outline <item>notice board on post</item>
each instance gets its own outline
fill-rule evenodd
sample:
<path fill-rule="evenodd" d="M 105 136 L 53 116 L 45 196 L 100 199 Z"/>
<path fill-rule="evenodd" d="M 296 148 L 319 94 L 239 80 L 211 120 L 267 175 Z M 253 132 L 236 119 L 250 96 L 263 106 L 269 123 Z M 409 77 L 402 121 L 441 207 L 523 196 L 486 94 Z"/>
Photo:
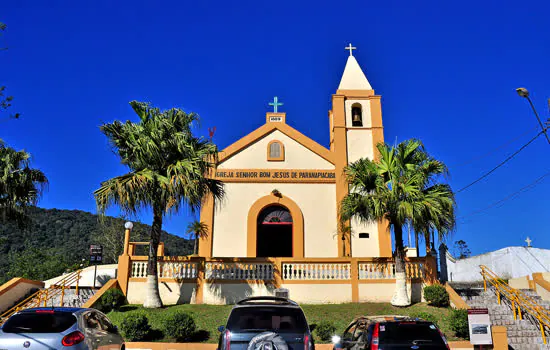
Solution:
<path fill-rule="evenodd" d="M 471 344 L 476 345 L 492 345 L 492 338 L 491 323 L 488 311 L 488 309 L 468 309 L 468 319 L 470 339 Z"/>
<path fill-rule="evenodd" d="M 90 263 L 93 264 L 101 264 L 103 260 L 102 258 L 103 256 L 103 247 L 100 245 L 90 245 Z"/>

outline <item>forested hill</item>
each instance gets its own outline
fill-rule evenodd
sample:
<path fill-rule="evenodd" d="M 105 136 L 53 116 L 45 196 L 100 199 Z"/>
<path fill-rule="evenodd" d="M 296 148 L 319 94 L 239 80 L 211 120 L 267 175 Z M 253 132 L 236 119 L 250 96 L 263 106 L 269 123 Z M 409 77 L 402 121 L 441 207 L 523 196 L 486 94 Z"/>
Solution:
<path fill-rule="evenodd" d="M 124 235 L 124 219 L 118 218 L 106 217 L 100 220 L 98 216 L 84 211 L 34 208 L 29 208 L 29 221 L 25 228 L 21 228 L 14 224 L 0 224 L 0 284 L 14 277 L 24 277 L 34 279 L 43 280 L 56 276 L 70 268 L 75 268 L 82 263 L 88 264 L 90 244 L 101 244 L 104 248 L 104 263 L 115 263 L 118 255 L 122 254 Z M 187 255 L 192 253 L 193 242 L 170 234 L 164 231 L 160 240 L 165 243 L 165 255 Z M 130 241 L 148 241 L 151 226 L 135 222 Z"/>

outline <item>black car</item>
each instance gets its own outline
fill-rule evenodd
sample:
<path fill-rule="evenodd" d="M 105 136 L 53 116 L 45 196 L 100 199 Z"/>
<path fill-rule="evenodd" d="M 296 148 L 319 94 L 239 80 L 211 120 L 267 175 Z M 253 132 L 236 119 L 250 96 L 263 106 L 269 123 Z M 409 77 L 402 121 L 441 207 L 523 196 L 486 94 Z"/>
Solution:
<path fill-rule="evenodd" d="M 347 328 L 342 337 L 335 337 L 333 340 L 335 350 L 339 349 L 360 350 L 366 349 L 371 350 L 399 350 L 403 349 L 412 350 L 422 349 L 439 350 L 450 350 L 449 346 L 445 337 L 435 324 L 420 319 L 403 316 L 375 316 L 373 317 L 360 317 L 354 320 Z"/>
<path fill-rule="evenodd" d="M 218 346 L 218 350 L 247 350 L 253 343 L 259 348 L 268 350 L 314 350 L 314 341 L 304 313 L 297 303 L 286 298 L 274 297 L 251 297 L 240 301 L 234 306 L 228 318 L 227 325 L 218 327 L 221 333 Z"/>

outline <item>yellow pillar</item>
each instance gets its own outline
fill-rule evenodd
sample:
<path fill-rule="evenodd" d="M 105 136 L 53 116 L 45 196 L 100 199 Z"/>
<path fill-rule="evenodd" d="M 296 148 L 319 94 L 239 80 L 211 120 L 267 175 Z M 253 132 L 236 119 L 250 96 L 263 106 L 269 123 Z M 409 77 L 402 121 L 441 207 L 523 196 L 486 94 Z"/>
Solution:
<path fill-rule="evenodd" d="M 198 267 L 196 283 L 195 304 L 203 304 L 204 293 L 205 273 L 204 274 L 205 263 L 204 259 L 200 259 L 198 263 Z"/>
<path fill-rule="evenodd" d="M 121 291 L 127 296 L 128 285 L 131 272 L 131 259 L 129 255 L 123 255 L 119 256 L 118 263 L 117 276 L 117 280 L 119 284 Z"/>
<path fill-rule="evenodd" d="M 507 328 L 504 326 L 491 326 L 493 341 L 493 349 L 496 350 L 508 350 Z"/>
<path fill-rule="evenodd" d="M 164 243 L 162 242 L 160 242 L 158 246 L 157 255 L 158 256 L 164 256 L 164 249 L 165 251 Z"/>
<path fill-rule="evenodd" d="M 128 255 L 129 251 L 130 233 L 133 227 L 133 223 L 131 222 L 126 222 L 125 225 L 125 231 L 124 250 L 123 255 Z"/>
<path fill-rule="evenodd" d="M 437 265 L 436 258 L 430 254 L 425 257 L 425 272 L 424 281 L 427 285 L 431 285 L 437 282 Z"/>
<path fill-rule="evenodd" d="M 352 302 L 359 302 L 359 274 L 358 263 L 359 263 L 357 258 L 352 258 L 350 262 L 351 262 L 351 269 L 350 273 L 351 283 L 352 298 Z"/>

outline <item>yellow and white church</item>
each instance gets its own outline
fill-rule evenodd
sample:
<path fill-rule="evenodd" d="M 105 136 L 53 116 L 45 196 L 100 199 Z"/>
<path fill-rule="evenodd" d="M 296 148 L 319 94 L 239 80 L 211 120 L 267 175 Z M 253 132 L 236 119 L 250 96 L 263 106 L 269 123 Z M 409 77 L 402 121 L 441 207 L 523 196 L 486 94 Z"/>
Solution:
<path fill-rule="evenodd" d="M 273 104 L 276 112 L 266 114 L 264 125 L 229 146 L 219 153 L 219 164 L 214 176 L 225 183 L 226 197 L 220 204 L 210 200 L 202 207 L 200 220 L 208 225 L 210 232 L 200 243 L 200 257 L 293 257 L 297 258 L 336 257 L 390 257 L 392 252 L 390 236 L 386 226 L 376 223 L 366 224 L 351 222 L 351 234 L 341 232 L 338 217 L 338 204 L 349 191 L 343 170 L 346 165 L 363 157 L 376 158 L 375 145 L 384 140 L 380 96 L 375 93 L 351 50 L 340 83 L 332 99 L 332 108 L 329 112 L 327 125 L 330 129 L 330 149 L 322 146 L 287 124 L 287 113 L 277 113 L 277 98 Z"/>
<path fill-rule="evenodd" d="M 231 304 L 247 296 L 272 295 L 280 288 L 287 289 L 292 299 L 305 303 L 390 301 L 395 289 L 396 278 L 390 233 L 386 224 L 376 222 L 364 223 L 353 221 L 344 226 L 340 224 L 338 213 L 339 204 L 349 190 L 343 170 L 348 164 L 364 157 L 376 159 L 376 145 L 384 140 L 380 97 L 374 91 L 354 56 L 350 45 L 350 53 L 339 85 L 332 97 L 332 108 L 327 115 L 330 134 L 330 148 L 324 147 L 287 124 L 287 114 L 277 112 L 278 100 L 273 101 L 274 111 L 266 114 L 265 124 L 219 152 L 218 166 L 211 176 L 224 181 L 226 194 L 218 204 L 210 197 L 201 206 L 200 221 L 207 225 L 209 233 L 200 239 L 198 256 L 177 257 L 164 255 L 163 245 L 158 249 L 159 291 L 164 304 L 192 303 Z M 117 283 L 131 303 L 141 304 L 145 297 L 147 256 L 136 256 L 134 248 L 147 242 L 130 242 L 130 232 L 126 233 L 124 254 L 119 257 Z M 407 253 L 406 274 L 411 300 L 421 300 L 421 285 L 433 283 L 437 276 L 434 257 L 417 257 L 413 249 Z"/>

